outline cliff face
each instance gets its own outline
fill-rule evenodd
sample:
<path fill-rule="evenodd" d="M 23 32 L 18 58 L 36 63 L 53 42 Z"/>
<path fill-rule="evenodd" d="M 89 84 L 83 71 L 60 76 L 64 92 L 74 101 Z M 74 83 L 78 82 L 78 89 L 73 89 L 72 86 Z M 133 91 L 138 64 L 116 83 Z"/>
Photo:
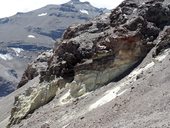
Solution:
<path fill-rule="evenodd" d="M 112 81 L 121 79 L 125 75 L 141 61 L 154 46 L 156 46 L 155 53 L 157 56 L 160 52 L 169 47 L 168 39 L 169 41 L 169 28 L 164 29 L 164 27 L 170 25 L 170 9 L 169 5 L 165 4 L 163 0 L 156 0 L 145 1 L 142 5 L 140 2 L 127 0 L 123 2 L 120 6 L 113 10 L 111 14 L 106 14 L 84 24 L 70 26 L 65 32 L 62 39 L 59 41 L 59 45 L 45 61 L 46 67 L 39 71 L 40 68 L 34 68 L 36 64 L 40 64 L 41 61 L 37 61 L 28 67 L 19 86 L 20 87 L 22 86 L 31 79 L 40 74 L 40 83 L 35 87 L 31 88 L 24 93 L 16 97 L 15 101 L 15 105 L 11 112 L 10 125 L 18 123 L 31 112 L 53 99 L 62 89 L 69 88 L 69 95 L 63 100 L 68 100 L 72 98 L 77 98 L 88 92 L 92 91 Z M 29 69 L 35 69 L 33 71 Z"/>
<path fill-rule="evenodd" d="M 88 2 L 80 2 L 79 0 L 75 1 L 70 0 L 69 2 L 59 5 L 48 5 L 39 9 L 30 12 L 24 13 L 18 13 L 13 16 L 4 18 L 0 18 L 0 70 L 0 80 L 1 78 L 0 86 L 0 90 L 3 90 L 3 92 L 0 92 L 0 98 L 7 95 L 16 89 L 17 85 L 20 81 L 24 71 L 27 67 L 28 63 L 30 63 L 36 59 L 37 55 L 43 52 L 52 48 L 57 39 L 62 37 L 63 32 L 67 29 L 67 27 L 74 23 L 83 23 L 105 12 L 110 11 L 106 9 L 101 9 L 94 7 Z M 32 70 L 32 72 L 35 72 L 35 69 L 28 68 L 28 70 Z M 18 85 L 23 84 L 27 81 L 24 76 L 24 82 Z M 33 77 L 27 74 L 30 79 Z M 36 72 L 33 76 L 35 77 L 37 74 Z"/>

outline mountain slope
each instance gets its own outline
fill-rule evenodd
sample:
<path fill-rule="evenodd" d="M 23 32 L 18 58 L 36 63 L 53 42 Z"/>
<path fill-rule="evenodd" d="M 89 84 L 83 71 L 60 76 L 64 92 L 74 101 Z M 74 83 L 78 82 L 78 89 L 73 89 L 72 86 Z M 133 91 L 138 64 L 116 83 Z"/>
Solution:
<path fill-rule="evenodd" d="M 20 127 L 25 128 L 37 128 L 45 126 L 49 126 L 52 128 L 59 128 L 63 127 L 70 128 L 87 128 L 91 127 L 104 128 L 113 128 L 111 127 L 120 128 L 133 128 L 140 127 L 138 128 L 148 127 L 169 128 L 169 93 L 169 82 L 169 67 L 170 51 L 167 51 L 155 59 L 156 58 L 152 58 L 152 50 L 139 66 L 135 69 L 133 73 L 118 82 L 111 82 L 106 86 L 99 89 L 84 96 L 74 100 L 71 102 L 61 102 L 61 97 L 66 93 L 64 92 L 59 95 L 57 95 L 53 101 L 35 111 L 35 112 L 21 122 L 21 123 L 12 127 L 16 128 Z M 121 86 L 119 85 L 125 84 L 117 94 L 116 99 L 113 93 L 117 91 L 115 88 Z M 146 69 L 145 67 L 153 61 L 155 61 L 155 65 Z M 140 68 L 143 73 L 136 74 L 134 73 L 138 72 Z M 163 57 L 164 59 L 159 60 L 157 59 Z M 169 54 L 164 58 L 165 54 Z M 131 79 L 131 81 L 128 80 Z"/>
<path fill-rule="evenodd" d="M 6 88 L 11 88 L 12 91 L 15 88 L 21 77 L 25 68 L 26 68 L 28 63 L 35 59 L 38 54 L 42 52 L 50 49 L 54 46 L 54 42 L 61 37 L 66 28 L 70 25 L 74 23 L 82 23 L 91 19 L 101 14 L 108 10 L 100 9 L 96 8 L 92 6 L 87 2 L 81 2 L 78 0 L 73 0 L 69 2 L 61 5 L 48 5 L 42 8 L 26 13 L 18 13 L 14 16 L 0 19 L 0 66 L 2 70 L 0 72 L 0 76 L 3 80 L 3 81 L 7 81 Z M 4 83 L 2 82 L 0 84 L 0 90 L 4 89 Z M 6 95 L 5 93 L 2 95 Z"/>
<path fill-rule="evenodd" d="M 11 103 L 5 111 L 1 110 L 0 114 L 2 113 L 0 126 L 5 127 L 8 123 L 8 127 L 17 128 L 21 127 L 24 128 L 28 127 L 33 128 L 45 127 L 58 128 L 79 128 L 100 127 L 104 128 L 117 127 L 138 128 L 148 127 L 169 128 L 169 91 L 169 82 L 170 36 L 170 8 L 168 4 L 170 1 L 158 0 L 145 0 L 141 1 L 127 0 L 114 9 L 111 14 L 106 14 L 84 24 L 70 26 L 65 32 L 58 46 L 51 52 L 49 60 L 47 56 L 48 52 L 42 54 L 28 67 L 35 70 L 33 71 L 26 70 L 23 76 L 27 80 L 25 86 L 24 84 L 15 92 L 0 101 L 1 108 L 5 108 L 4 103 L 9 101 L 16 95 L 13 107 Z M 9 113 L 11 108 L 11 116 Z M 39 68 L 43 65 L 43 68 Z"/>

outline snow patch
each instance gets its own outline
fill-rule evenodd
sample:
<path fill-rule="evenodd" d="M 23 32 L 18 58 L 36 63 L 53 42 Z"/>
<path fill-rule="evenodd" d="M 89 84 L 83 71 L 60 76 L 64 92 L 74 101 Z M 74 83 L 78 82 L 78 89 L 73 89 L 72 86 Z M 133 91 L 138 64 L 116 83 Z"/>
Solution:
<path fill-rule="evenodd" d="M 0 54 L 0 58 L 4 60 L 12 60 L 14 58 L 9 54 Z"/>
<path fill-rule="evenodd" d="M 161 62 L 168 56 L 169 52 L 168 48 L 167 50 L 164 51 L 163 54 L 157 56 L 155 59 L 156 60 L 159 62 Z"/>
<path fill-rule="evenodd" d="M 89 15 L 89 12 L 86 10 L 80 10 L 80 12 L 85 14 Z"/>
<path fill-rule="evenodd" d="M 122 91 L 124 92 L 118 93 L 121 89 L 122 86 L 124 86 L 124 84 L 120 84 L 120 85 L 111 90 L 107 91 L 105 95 L 100 99 L 93 104 L 89 107 L 89 110 L 92 110 L 105 104 L 111 101 L 116 98 L 116 97 L 121 95 L 125 93 L 127 90 Z"/>
<path fill-rule="evenodd" d="M 26 37 L 31 38 L 35 38 L 35 36 L 33 35 L 29 35 Z"/>
<path fill-rule="evenodd" d="M 128 77 L 128 78 L 132 78 L 132 79 L 136 77 L 138 75 L 145 71 L 146 71 L 155 65 L 155 64 L 152 60 L 152 62 L 146 65 L 145 67 L 136 69 L 129 74 Z"/>
<path fill-rule="evenodd" d="M 40 17 L 45 16 L 48 14 L 46 13 L 42 13 L 37 15 Z"/>
<path fill-rule="evenodd" d="M 152 62 L 148 64 L 143 68 L 142 67 L 143 71 L 145 71 L 149 69 L 155 65 L 155 64 L 152 60 Z"/>
<path fill-rule="evenodd" d="M 131 83 L 132 82 L 136 81 L 137 74 L 138 75 L 142 73 L 142 72 L 146 71 L 155 65 L 155 64 L 152 60 L 152 62 L 148 64 L 144 67 L 142 68 L 138 68 L 136 69 L 128 75 L 127 80 L 125 82 L 121 83 L 112 89 L 106 92 L 103 97 L 102 97 L 94 103 L 91 106 L 90 104 L 89 111 L 90 111 L 103 105 L 111 101 L 117 97 L 123 95 L 126 91 L 127 93 L 128 89 L 123 90 L 123 87 Z"/>
<path fill-rule="evenodd" d="M 19 56 L 20 53 L 24 51 L 22 48 L 10 48 L 15 51 L 17 57 L 18 56 Z"/>

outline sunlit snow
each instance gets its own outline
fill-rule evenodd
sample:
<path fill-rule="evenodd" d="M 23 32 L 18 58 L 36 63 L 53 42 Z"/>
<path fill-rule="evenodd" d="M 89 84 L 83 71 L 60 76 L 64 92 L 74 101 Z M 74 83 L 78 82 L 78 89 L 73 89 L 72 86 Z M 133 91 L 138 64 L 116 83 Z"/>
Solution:
<path fill-rule="evenodd" d="M 15 51 L 17 57 L 18 56 L 19 56 L 20 53 L 24 51 L 22 48 L 10 48 Z"/>
<path fill-rule="evenodd" d="M 9 54 L 0 54 L 0 58 L 4 60 L 12 60 L 14 58 Z"/>
<path fill-rule="evenodd" d="M 29 35 L 26 37 L 31 38 L 35 38 L 35 36 L 33 35 Z"/>
<path fill-rule="evenodd" d="M 91 110 L 101 106 L 111 101 L 116 98 L 116 97 L 121 95 L 127 91 L 125 90 L 119 94 L 118 92 L 122 89 L 120 88 L 125 84 L 122 84 L 118 86 L 113 89 L 108 91 L 107 93 L 106 91 L 106 95 L 105 95 L 100 99 L 90 106 L 89 110 Z"/>
<path fill-rule="evenodd" d="M 39 17 L 44 16 L 48 15 L 46 14 L 48 13 L 42 13 L 38 15 Z"/>
<path fill-rule="evenodd" d="M 170 52 L 169 53 L 169 49 L 165 50 L 162 54 L 157 56 L 155 59 L 156 60 L 160 62 L 161 62 L 167 57 Z"/>
<path fill-rule="evenodd" d="M 90 13 L 86 10 L 80 10 L 80 12 L 88 15 Z"/>
<path fill-rule="evenodd" d="M 123 87 L 127 85 L 132 82 L 136 81 L 137 74 L 138 75 L 142 73 L 142 72 L 146 71 L 155 65 L 155 64 L 153 61 L 151 62 L 144 67 L 142 68 L 138 68 L 136 69 L 128 75 L 127 79 L 128 80 L 116 86 L 112 89 L 108 91 L 100 98 L 94 103 L 91 106 L 90 104 L 89 111 L 90 111 L 103 105 L 111 101 L 117 97 L 123 94 L 129 90 L 127 89 L 123 90 Z"/>

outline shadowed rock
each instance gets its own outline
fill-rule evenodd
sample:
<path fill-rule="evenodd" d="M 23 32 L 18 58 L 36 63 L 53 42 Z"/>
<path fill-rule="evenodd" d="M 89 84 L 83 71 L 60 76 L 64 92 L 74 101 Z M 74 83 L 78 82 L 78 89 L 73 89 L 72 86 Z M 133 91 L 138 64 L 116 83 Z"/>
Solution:
<path fill-rule="evenodd" d="M 156 45 L 156 46 L 153 56 L 159 55 L 160 53 L 169 48 L 170 48 L 170 26 L 166 27 L 165 27 L 163 31 L 159 34 L 158 39 L 155 41 Z"/>

